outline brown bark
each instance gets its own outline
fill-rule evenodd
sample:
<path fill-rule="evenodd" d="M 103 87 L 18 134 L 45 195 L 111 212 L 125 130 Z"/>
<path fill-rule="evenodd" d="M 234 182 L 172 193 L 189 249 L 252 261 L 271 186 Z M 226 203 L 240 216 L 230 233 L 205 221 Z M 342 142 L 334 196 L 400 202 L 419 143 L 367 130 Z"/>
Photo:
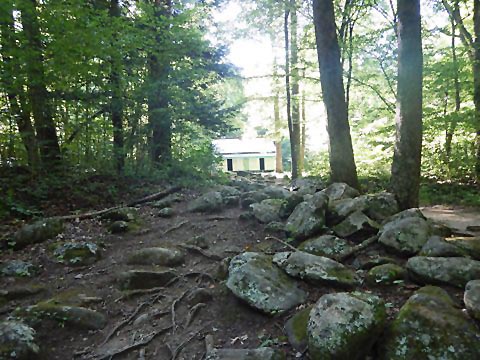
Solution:
<path fill-rule="evenodd" d="M 327 129 L 329 137 L 329 154 L 330 160 L 331 180 L 335 182 L 344 182 L 355 188 L 359 188 L 348 119 L 344 88 L 342 78 L 343 72 L 340 61 L 340 50 L 337 37 L 333 4 L 333 0 L 314 0 L 313 5 L 314 20 L 320 76 L 323 98 L 327 113 Z"/>
<path fill-rule="evenodd" d="M 397 4 L 398 22 L 398 68 L 396 134 L 396 138 L 392 169 L 391 186 L 401 209 L 406 209 L 414 207 L 418 207 L 420 178 L 422 135 L 422 74 L 423 62 L 421 37 L 420 8 L 419 0 L 399 0 Z"/>
<path fill-rule="evenodd" d="M 290 43 L 290 52 L 291 56 L 290 58 L 291 80 L 291 101 L 292 133 L 290 137 L 292 156 L 292 180 L 302 176 L 302 162 L 300 158 L 301 156 L 301 137 L 300 116 L 299 81 L 298 58 L 298 21 L 296 5 L 296 0 L 290 0 L 290 13 L 291 19 L 290 30 L 291 34 Z M 294 157 L 296 161 L 293 161 Z"/>
<path fill-rule="evenodd" d="M 475 38 L 474 43 L 474 60 L 473 64 L 474 84 L 474 95 L 475 115 L 476 137 L 475 146 L 476 144 L 476 165 L 475 170 L 476 180 L 478 184 L 480 181 L 480 0 L 474 0 L 474 34 Z"/>
<path fill-rule="evenodd" d="M 28 80 L 28 94 L 30 106 L 35 123 L 36 134 L 41 157 L 43 170 L 48 170 L 57 165 L 61 158 L 60 149 L 53 116 L 53 107 L 51 103 L 50 95 L 47 89 L 44 67 L 43 50 L 41 35 L 37 14 L 36 5 L 36 0 L 24 0 L 19 2 L 19 8 L 21 12 L 21 18 L 23 31 L 27 42 L 29 53 L 26 59 L 26 68 Z"/>

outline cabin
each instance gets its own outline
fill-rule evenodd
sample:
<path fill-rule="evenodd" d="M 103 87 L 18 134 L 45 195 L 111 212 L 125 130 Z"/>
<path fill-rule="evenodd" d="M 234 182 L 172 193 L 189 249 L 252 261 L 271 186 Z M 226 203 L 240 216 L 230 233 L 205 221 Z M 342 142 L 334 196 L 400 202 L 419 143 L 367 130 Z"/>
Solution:
<path fill-rule="evenodd" d="M 221 155 L 223 159 L 222 167 L 224 171 L 259 171 L 264 172 L 275 170 L 276 152 L 276 148 L 273 141 L 265 139 L 255 138 L 257 139 L 222 139 L 214 140 L 213 144 L 217 153 Z"/>

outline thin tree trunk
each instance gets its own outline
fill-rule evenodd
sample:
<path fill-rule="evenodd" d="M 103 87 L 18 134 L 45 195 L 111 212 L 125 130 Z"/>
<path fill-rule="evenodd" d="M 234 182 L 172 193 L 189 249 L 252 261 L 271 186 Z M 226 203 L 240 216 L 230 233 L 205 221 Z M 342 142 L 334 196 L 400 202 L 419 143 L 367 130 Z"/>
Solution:
<path fill-rule="evenodd" d="M 344 182 L 355 188 L 359 188 L 348 119 L 342 76 L 343 72 L 340 61 L 340 50 L 337 37 L 333 4 L 333 0 L 314 0 L 313 5 L 314 20 L 320 76 L 323 98 L 327 113 L 327 129 L 329 137 L 329 151 L 331 178 L 332 182 Z"/>
<path fill-rule="evenodd" d="M 301 93 L 301 126 L 300 143 L 299 166 L 300 169 L 304 170 L 305 157 L 306 135 L 306 96 L 305 91 L 303 86 Z M 303 70 L 303 77 L 305 77 L 305 73 Z"/>
<path fill-rule="evenodd" d="M 353 31 L 354 25 L 352 22 L 349 26 L 348 45 L 348 65 L 347 76 L 346 91 L 346 95 L 347 119 L 349 116 L 350 94 L 351 85 L 352 81 L 353 65 Z"/>
<path fill-rule="evenodd" d="M 43 49 L 36 7 L 36 0 L 27 0 L 18 2 L 21 13 L 22 26 L 28 46 L 29 56 L 26 57 L 26 68 L 28 80 L 28 92 L 30 105 L 34 120 L 39 149 L 42 162 L 42 169 L 47 170 L 57 165 L 61 158 L 60 149 L 53 116 L 53 109 L 46 84 L 44 66 Z"/>
<path fill-rule="evenodd" d="M 420 178 L 422 137 L 422 73 L 423 63 L 421 33 L 420 0 L 399 0 L 397 4 L 398 22 L 398 72 L 397 95 L 396 138 L 392 169 L 391 186 L 401 209 L 406 209 L 414 207 L 418 207 Z"/>
<path fill-rule="evenodd" d="M 112 45 L 114 54 L 112 55 L 110 63 L 111 67 L 110 82 L 112 94 L 111 99 L 111 109 L 110 114 L 113 127 L 113 149 L 116 169 L 118 173 L 122 173 L 124 168 L 125 160 L 124 138 L 123 127 L 123 94 L 121 82 L 122 72 L 122 65 L 121 54 L 117 52 L 115 48 L 118 43 L 116 38 L 116 34 L 113 34 L 113 41 Z M 119 4 L 119 0 L 111 0 L 109 12 L 112 21 L 118 21 L 121 15 L 121 9 Z"/>
<path fill-rule="evenodd" d="M 290 0 L 290 12 L 291 20 L 290 29 L 291 33 L 290 44 L 290 50 L 291 56 L 290 60 L 291 78 L 291 98 L 292 136 L 290 136 L 292 156 L 292 180 L 302 176 L 301 158 L 301 135 L 300 116 L 299 81 L 298 58 L 298 16 L 297 18 L 296 0 Z M 297 160 L 294 163 L 293 159 Z"/>
<path fill-rule="evenodd" d="M 474 43 L 474 60 L 473 64 L 474 84 L 474 94 L 475 116 L 476 138 L 475 144 L 476 146 L 476 164 L 475 171 L 476 179 L 477 183 L 480 183 L 480 0 L 474 0 L 474 14 L 473 18 L 474 22 L 474 34 L 475 38 Z"/>

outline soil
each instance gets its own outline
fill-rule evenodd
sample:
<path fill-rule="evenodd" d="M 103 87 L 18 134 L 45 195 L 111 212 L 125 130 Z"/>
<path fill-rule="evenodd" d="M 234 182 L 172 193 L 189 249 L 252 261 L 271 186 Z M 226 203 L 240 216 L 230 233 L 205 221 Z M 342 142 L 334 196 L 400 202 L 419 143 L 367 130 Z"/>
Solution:
<path fill-rule="evenodd" d="M 60 236 L 63 240 L 88 240 L 103 244 L 104 248 L 102 258 L 91 266 L 83 267 L 68 267 L 55 261 L 48 250 L 50 244 L 59 239 L 52 240 L 12 253 L 3 253 L 0 260 L 15 259 L 29 260 L 41 268 L 40 275 L 31 279 L 0 278 L 2 289 L 27 283 L 45 286 L 47 290 L 33 297 L 8 303 L 0 312 L 5 319 L 15 308 L 34 304 L 60 294 L 67 297 L 78 292 L 100 300 L 85 306 L 107 314 L 108 325 L 100 331 L 90 331 L 75 329 L 45 320 L 38 328 L 39 344 L 48 359 L 109 359 L 108 353 L 117 351 L 146 338 L 157 330 L 173 327 L 158 335 L 146 345 L 130 349 L 112 358 L 117 359 L 174 359 L 199 360 L 205 357 L 205 335 L 212 334 L 215 347 L 234 348 L 255 348 L 261 346 L 275 346 L 284 350 L 288 359 L 306 359 L 308 355 L 298 353 L 289 346 L 283 328 L 286 321 L 297 309 L 281 316 L 273 317 L 266 316 L 250 308 L 233 296 L 217 273 L 223 259 L 244 251 L 262 251 L 273 252 L 285 249 L 283 245 L 273 240 L 265 240 L 264 226 L 253 220 L 240 220 L 241 208 L 231 208 L 214 215 L 191 213 L 186 211 L 187 203 L 199 194 L 190 191 L 181 191 L 183 200 L 173 206 L 176 215 L 168 220 L 155 215 L 159 211 L 146 204 L 138 208 L 142 224 L 137 231 L 120 235 L 109 234 L 105 223 L 98 219 L 68 222 L 65 232 Z M 152 292 L 126 297 L 118 285 L 118 274 L 131 269 L 152 269 L 148 267 L 126 265 L 126 258 L 132 251 L 147 247 L 185 244 L 189 240 L 200 235 L 206 238 L 209 246 L 203 254 L 189 250 L 185 264 L 176 268 L 178 279 L 166 287 Z M 389 318 L 393 318 L 401 306 L 418 286 L 407 281 L 397 286 L 380 288 L 364 286 L 358 289 L 380 295 L 388 305 Z M 188 300 L 189 294 L 199 288 L 207 288 L 214 297 L 203 306 L 197 306 L 198 310 L 187 327 L 187 317 L 193 306 Z M 302 287 L 309 292 L 308 304 L 314 304 L 322 294 L 343 291 L 337 288 L 312 286 L 301 282 Z M 460 305 L 463 294 L 459 290 L 446 288 Z M 115 328 L 135 313 L 132 320 L 113 333 L 109 341 L 103 342 Z M 385 255 L 382 248 L 374 244 L 366 253 Z M 139 317 L 145 318 L 145 314 L 149 314 L 146 321 L 140 323 Z M 407 259 L 396 258 L 402 265 Z M 350 259 L 346 264 L 350 266 L 355 259 Z"/>

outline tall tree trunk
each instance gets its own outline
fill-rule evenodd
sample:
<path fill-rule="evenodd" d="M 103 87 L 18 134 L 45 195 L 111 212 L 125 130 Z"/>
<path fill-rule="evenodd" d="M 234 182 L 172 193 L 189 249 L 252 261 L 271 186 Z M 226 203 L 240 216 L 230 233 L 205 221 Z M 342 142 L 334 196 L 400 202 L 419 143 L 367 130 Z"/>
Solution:
<path fill-rule="evenodd" d="M 353 34 L 354 24 L 353 22 L 349 24 L 348 41 L 348 65 L 347 76 L 346 93 L 345 97 L 346 99 L 347 115 L 347 119 L 349 115 L 350 96 L 350 92 L 352 80 L 353 64 Z"/>
<path fill-rule="evenodd" d="M 280 95 L 279 90 L 279 79 L 277 59 L 274 55 L 273 72 L 273 82 L 274 96 L 273 100 L 274 120 L 274 135 L 276 151 L 276 163 L 275 168 L 277 173 L 282 173 L 283 171 L 282 143 L 280 111 L 279 100 Z M 272 35 L 271 39 L 273 45 L 274 43 L 275 37 Z"/>
<path fill-rule="evenodd" d="M 398 0 L 397 4 L 398 22 L 398 72 L 397 95 L 396 138 L 392 169 L 391 186 L 401 209 L 418 207 L 419 195 L 422 137 L 422 73 L 423 63 L 421 33 L 420 0 Z"/>
<path fill-rule="evenodd" d="M 290 44 L 290 51 L 291 55 L 290 59 L 291 79 L 291 101 L 292 133 L 290 138 L 292 155 L 292 180 L 302 176 L 302 162 L 300 158 L 301 156 L 301 134 L 300 117 L 299 80 L 298 57 L 298 26 L 297 7 L 296 0 L 290 0 L 290 12 L 291 20 L 290 29 L 291 33 Z M 295 158 L 296 162 L 293 162 L 293 158 Z"/>
<path fill-rule="evenodd" d="M 474 0 L 474 14 L 473 18 L 474 22 L 474 33 L 475 39 L 473 44 L 474 48 L 474 60 L 473 64 L 474 84 L 474 95 L 475 115 L 476 137 L 476 164 L 475 171 L 476 179 L 477 183 L 480 183 L 480 0 Z"/>
<path fill-rule="evenodd" d="M 14 29 L 13 6 L 12 2 L 7 0 L 0 5 L 0 30 L 3 66 L 1 81 L 2 81 L 9 103 L 11 116 L 15 119 L 22 142 L 26 150 L 29 167 L 35 170 L 39 164 L 38 148 L 35 137 L 35 132 L 30 118 L 30 114 L 26 105 L 26 100 L 22 90 L 14 76 L 18 69 L 15 68 L 13 55 L 16 45 L 14 35 Z"/>
<path fill-rule="evenodd" d="M 110 114 L 113 127 L 113 149 L 116 169 L 118 173 L 122 173 L 124 168 L 125 160 L 124 138 L 123 127 L 123 94 L 121 77 L 122 79 L 122 63 L 121 54 L 115 50 L 119 40 L 116 38 L 116 34 L 113 34 L 112 45 L 113 54 L 110 61 L 111 69 L 110 77 L 111 93 L 111 109 Z M 121 15 L 121 9 L 119 4 L 119 0 L 111 0 L 110 4 L 109 13 L 112 18 L 112 21 L 118 21 Z"/>
<path fill-rule="evenodd" d="M 447 163 L 449 163 L 451 154 L 451 150 L 453 137 L 456 129 L 457 123 L 457 116 L 460 110 L 461 104 L 459 74 L 458 62 L 456 50 L 456 29 L 455 22 L 453 18 L 451 18 L 451 28 L 452 32 L 451 39 L 451 45 L 452 59 L 454 71 L 454 79 L 455 101 L 455 115 L 447 126 L 446 135 L 445 147 L 445 151 Z M 455 5 L 458 6 L 458 3 Z"/>
<path fill-rule="evenodd" d="M 169 102 L 165 90 L 165 84 L 167 81 L 170 64 L 166 63 L 162 63 L 155 51 L 152 51 L 148 56 L 148 66 L 149 70 L 148 79 L 149 84 L 148 105 L 148 112 L 149 124 L 151 129 L 150 148 L 152 161 L 158 165 L 168 163 L 171 158 L 171 148 L 172 124 L 168 109 Z M 161 18 L 169 15 L 171 10 L 171 0 L 154 0 L 156 21 L 163 21 Z M 162 35 L 161 34 L 157 34 L 157 38 L 160 43 Z M 157 27 L 157 32 L 162 31 Z"/>
<path fill-rule="evenodd" d="M 314 20 L 320 76 L 323 98 L 327 113 L 327 129 L 329 137 L 329 155 L 331 175 L 331 180 L 335 182 L 344 182 L 355 188 L 359 188 L 348 119 L 342 76 L 343 72 L 340 61 L 340 51 L 337 37 L 333 4 L 333 0 L 314 0 L 313 5 Z"/>
<path fill-rule="evenodd" d="M 301 122 L 300 145 L 299 164 L 299 168 L 303 170 L 304 169 L 305 157 L 306 135 L 306 96 L 305 92 L 304 87 L 302 87 L 301 96 Z M 305 71 L 304 70 L 301 77 L 305 77 Z"/>
<path fill-rule="evenodd" d="M 53 116 L 53 109 L 49 93 L 47 89 L 44 68 L 43 49 L 36 7 L 36 0 L 24 0 L 19 2 L 19 8 L 21 12 L 22 27 L 27 41 L 29 54 L 26 58 L 26 68 L 28 80 L 28 89 L 29 101 L 34 120 L 39 150 L 42 162 L 42 167 L 45 171 L 56 166 L 61 158 L 60 149 Z"/>

